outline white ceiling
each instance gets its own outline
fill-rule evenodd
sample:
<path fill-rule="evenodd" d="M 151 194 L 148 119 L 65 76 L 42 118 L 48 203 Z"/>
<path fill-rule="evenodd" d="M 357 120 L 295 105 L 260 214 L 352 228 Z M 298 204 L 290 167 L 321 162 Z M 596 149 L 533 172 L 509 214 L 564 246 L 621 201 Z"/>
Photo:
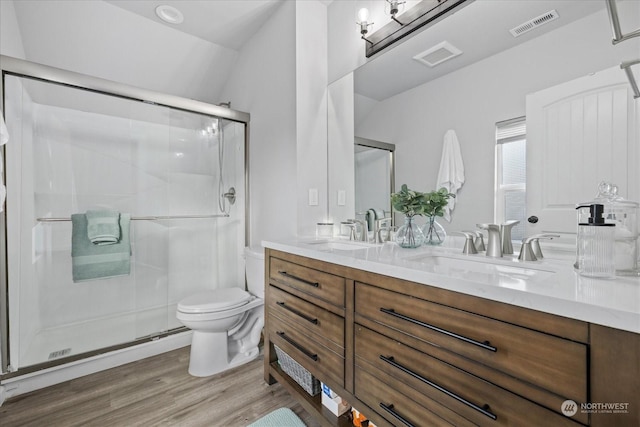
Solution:
<path fill-rule="evenodd" d="M 527 41 L 605 8 L 605 1 L 549 0 L 475 0 L 452 15 L 435 24 L 389 50 L 377 55 L 355 71 L 355 92 L 361 95 L 379 101 L 415 87 Z M 430 68 L 413 59 L 413 57 L 446 40 L 462 51 L 461 55 L 434 67 Z M 546 13 L 555 9 L 561 17 L 515 38 L 510 34 L 509 30 L 531 19 Z"/>
<path fill-rule="evenodd" d="M 280 5 L 284 0 L 203 0 L 199 1 L 181 0 L 103 0 L 118 7 L 176 30 L 231 49 L 238 50 L 245 44 Z M 164 22 L 156 15 L 155 10 L 158 5 L 167 5 L 177 8 L 184 16 L 184 22 L 176 25 Z"/>

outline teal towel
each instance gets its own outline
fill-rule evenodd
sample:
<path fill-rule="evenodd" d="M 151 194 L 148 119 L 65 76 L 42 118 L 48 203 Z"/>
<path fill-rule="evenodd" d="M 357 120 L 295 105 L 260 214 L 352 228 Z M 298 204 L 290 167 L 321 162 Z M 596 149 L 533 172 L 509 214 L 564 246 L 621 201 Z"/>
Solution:
<path fill-rule="evenodd" d="M 374 231 L 374 226 L 376 218 L 376 213 L 374 209 L 369 209 L 366 213 L 365 217 L 369 231 Z"/>
<path fill-rule="evenodd" d="M 87 224 L 87 235 L 92 244 L 103 245 L 116 244 L 120 239 L 120 216 L 119 212 L 106 210 L 90 210 L 86 212 Z"/>
<path fill-rule="evenodd" d="M 87 219 L 85 214 L 74 214 L 70 217 L 72 221 L 72 247 L 71 251 L 72 261 L 72 274 L 74 283 L 88 280 L 112 277 L 130 274 L 130 263 L 131 249 L 129 231 L 130 233 L 130 214 L 120 214 L 119 229 L 120 239 L 118 243 L 107 245 L 94 245 L 87 236 Z"/>
<path fill-rule="evenodd" d="M 292 410 L 288 408 L 279 408 L 256 421 L 247 427 L 307 427 Z"/>

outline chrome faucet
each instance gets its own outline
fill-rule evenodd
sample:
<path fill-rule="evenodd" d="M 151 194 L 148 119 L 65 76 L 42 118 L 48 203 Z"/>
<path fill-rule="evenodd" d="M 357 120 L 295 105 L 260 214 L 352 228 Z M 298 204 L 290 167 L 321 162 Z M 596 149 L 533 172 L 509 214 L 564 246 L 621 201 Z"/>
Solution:
<path fill-rule="evenodd" d="M 341 224 L 349 228 L 349 240 L 353 241 L 357 240 L 357 234 L 356 232 L 357 224 L 351 220 L 349 220 L 341 222 Z"/>
<path fill-rule="evenodd" d="M 502 257 L 501 226 L 496 224 L 486 224 L 476 224 L 477 227 L 488 231 L 488 242 L 486 250 L 486 256 L 495 257 Z"/>
<path fill-rule="evenodd" d="M 484 242 L 484 236 L 482 232 L 478 231 L 473 231 L 476 237 L 475 238 L 474 244 L 478 252 L 482 252 L 486 251 L 485 245 Z"/>
<path fill-rule="evenodd" d="M 368 242 L 368 226 L 366 221 L 365 220 L 353 219 L 348 219 L 348 221 L 356 223 L 360 225 L 361 231 L 358 241 Z"/>
<path fill-rule="evenodd" d="M 553 234 L 540 234 L 527 237 L 522 240 L 522 244 L 520 252 L 518 259 L 522 261 L 535 261 L 544 258 L 540 247 L 539 240 L 542 239 L 548 239 L 559 238 L 561 235 Z"/>
<path fill-rule="evenodd" d="M 465 236 L 465 242 L 463 250 L 463 254 L 477 254 L 478 252 L 476 247 L 475 246 L 474 242 L 475 232 L 471 232 L 465 231 L 460 232 L 454 231 L 453 234 L 457 234 Z"/>
<path fill-rule="evenodd" d="M 386 241 L 390 241 L 391 233 L 391 224 L 392 218 L 382 218 L 375 221 L 374 236 L 375 243 L 383 243 Z M 383 229 L 387 231 L 386 237 L 382 238 L 382 233 Z M 384 224 L 387 227 L 383 227 Z"/>
<path fill-rule="evenodd" d="M 502 253 L 506 255 L 507 254 L 513 254 L 514 252 L 512 243 L 511 238 L 511 231 L 512 227 L 521 221 L 515 220 L 510 220 L 500 225 L 500 232 L 502 240 Z"/>

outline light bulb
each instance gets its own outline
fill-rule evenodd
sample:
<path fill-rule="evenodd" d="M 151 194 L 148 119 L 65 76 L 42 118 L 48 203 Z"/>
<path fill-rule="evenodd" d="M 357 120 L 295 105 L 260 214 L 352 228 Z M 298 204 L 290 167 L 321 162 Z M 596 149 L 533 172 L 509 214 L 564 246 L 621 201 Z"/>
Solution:
<path fill-rule="evenodd" d="M 369 13 L 368 9 L 364 8 L 363 8 L 358 11 L 358 23 L 362 24 L 363 23 L 368 23 L 369 21 Z"/>

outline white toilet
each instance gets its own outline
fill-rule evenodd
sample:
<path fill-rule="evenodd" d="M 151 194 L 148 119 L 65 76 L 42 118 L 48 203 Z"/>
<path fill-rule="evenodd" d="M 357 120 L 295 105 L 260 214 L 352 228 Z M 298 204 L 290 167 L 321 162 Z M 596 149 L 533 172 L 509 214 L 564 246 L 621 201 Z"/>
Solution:
<path fill-rule="evenodd" d="M 183 324 L 193 330 L 193 334 L 190 354 L 189 373 L 194 376 L 201 377 L 209 376 L 248 362 L 256 358 L 259 352 L 258 346 L 264 324 L 264 255 L 263 248 L 245 248 L 245 264 L 248 292 L 238 287 L 199 292 L 184 299 L 178 303 L 176 318 Z"/>

